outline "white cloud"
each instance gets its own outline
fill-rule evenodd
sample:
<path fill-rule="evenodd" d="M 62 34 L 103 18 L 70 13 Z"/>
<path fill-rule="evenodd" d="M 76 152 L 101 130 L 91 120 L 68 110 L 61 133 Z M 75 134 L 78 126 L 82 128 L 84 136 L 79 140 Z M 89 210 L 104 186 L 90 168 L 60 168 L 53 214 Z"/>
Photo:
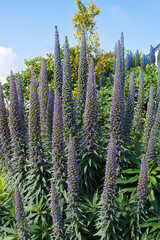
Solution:
<path fill-rule="evenodd" d="M 16 58 L 17 60 L 17 55 L 12 48 L 7 48 L 0 46 L 0 78 L 2 83 L 3 83 L 7 80 L 5 80 L 7 76 L 8 74 L 9 76 L 10 71 L 15 69 L 16 68 L 15 63 Z"/>

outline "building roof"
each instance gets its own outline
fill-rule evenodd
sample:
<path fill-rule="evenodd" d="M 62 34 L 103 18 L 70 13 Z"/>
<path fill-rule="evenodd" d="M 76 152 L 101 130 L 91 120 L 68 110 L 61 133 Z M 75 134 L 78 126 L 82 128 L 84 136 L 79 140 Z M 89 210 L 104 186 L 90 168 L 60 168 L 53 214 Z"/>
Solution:
<path fill-rule="evenodd" d="M 160 43 L 153 49 L 156 51 L 159 49 L 160 49 Z"/>

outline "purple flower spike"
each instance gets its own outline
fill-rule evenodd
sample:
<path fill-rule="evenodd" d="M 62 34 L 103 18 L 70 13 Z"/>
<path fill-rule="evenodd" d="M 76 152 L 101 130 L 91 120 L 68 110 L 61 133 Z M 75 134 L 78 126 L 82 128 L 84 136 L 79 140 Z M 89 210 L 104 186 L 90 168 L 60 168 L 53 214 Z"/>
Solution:
<path fill-rule="evenodd" d="M 51 213 L 53 224 L 53 237 L 58 240 L 60 240 L 64 239 L 63 226 L 63 220 L 61 210 L 60 208 L 58 194 L 53 182 L 52 180 L 51 182 Z"/>
<path fill-rule="evenodd" d="M 37 90 L 37 84 L 35 76 L 33 75 L 34 73 L 32 72 L 32 75 L 30 85 L 30 96 L 29 115 L 29 161 L 30 167 L 32 167 L 36 165 L 34 164 L 39 164 L 41 165 L 44 161 L 44 155 L 42 145 L 41 134 L 40 115 L 40 111 L 39 100 Z"/>
<path fill-rule="evenodd" d="M 143 205 L 146 199 L 147 195 L 147 182 L 148 178 L 147 165 L 144 157 L 142 157 L 141 162 L 141 166 L 139 178 L 137 189 L 136 202 L 136 206 L 139 212 L 143 207 Z"/>
<path fill-rule="evenodd" d="M 55 39 L 54 56 L 54 89 L 58 91 L 61 97 L 62 89 L 62 69 L 61 62 L 60 53 L 60 49 L 59 36 L 57 26 L 55 26 Z"/>
<path fill-rule="evenodd" d="M 48 99 L 49 92 L 48 81 L 46 65 L 44 58 L 42 61 L 40 73 L 39 82 L 39 94 L 40 110 L 41 126 L 41 130 L 42 136 L 47 136 L 48 132 L 47 134 L 46 115 L 46 114 Z"/>
<path fill-rule="evenodd" d="M 124 39 L 123 32 L 121 32 L 121 48 L 120 46 L 121 50 L 121 66 L 122 70 L 121 68 L 122 73 L 121 71 L 122 77 L 122 91 L 123 91 L 125 83 L 125 62 L 124 51 L 125 53 L 124 46 Z"/>
<path fill-rule="evenodd" d="M 151 64 L 155 64 L 155 51 L 153 46 L 151 45 L 150 49 L 150 53 L 149 58 L 150 56 L 150 62 Z"/>
<path fill-rule="evenodd" d="M 95 136 L 97 117 L 97 108 L 98 110 L 97 102 L 96 81 L 94 72 L 94 68 L 93 59 L 90 63 L 89 67 L 89 71 L 87 85 L 87 91 L 86 96 L 85 109 L 83 117 L 83 125 L 84 141 L 84 145 L 86 149 L 92 149 L 95 145 Z"/>
<path fill-rule="evenodd" d="M 154 128 L 153 126 L 150 133 L 150 137 L 148 143 L 147 150 L 145 155 L 145 159 L 147 164 L 152 161 L 154 160 L 154 143 L 155 139 L 154 132 Z"/>
<path fill-rule="evenodd" d="M 115 140 L 117 148 L 117 150 L 121 149 L 122 131 L 122 118 L 123 108 L 122 89 L 121 64 L 120 46 L 120 42 L 118 41 L 117 57 L 116 64 L 116 68 L 114 84 L 113 93 L 113 97 L 111 113 L 111 131 Z"/>
<path fill-rule="evenodd" d="M 20 192 L 18 188 L 15 188 L 15 215 L 17 224 L 19 240 L 27 240 L 31 239 L 31 237 L 29 232 L 28 223 L 27 225 L 26 215 L 23 204 L 22 199 Z"/>
<path fill-rule="evenodd" d="M 66 169 L 65 171 L 64 160 L 64 139 L 63 126 L 62 107 L 62 103 L 58 90 L 56 90 L 54 96 L 55 96 L 54 103 L 53 123 L 52 136 L 52 155 L 53 169 L 53 173 L 54 181 L 57 181 L 57 179 L 62 180 L 63 178 L 63 173 L 65 176 Z"/>
<path fill-rule="evenodd" d="M 75 117 L 73 104 L 72 95 L 72 80 L 71 73 L 70 58 L 68 42 L 67 37 L 65 37 L 64 53 L 63 72 L 63 79 L 62 98 L 62 104 L 63 116 L 64 128 L 64 132 L 65 142 L 68 143 L 69 133 L 69 132 L 73 134 L 75 126 Z"/>
<path fill-rule="evenodd" d="M 160 102 L 160 60 L 158 63 L 158 74 L 157 87 L 156 100 L 156 111 L 158 109 L 158 105 Z"/>
<path fill-rule="evenodd" d="M 102 219 L 104 225 L 105 225 L 109 222 L 107 221 L 113 221 L 114 219 L 114 205 L 116 190 L 116 181 L 117 177 L 116 170 L 117 170 L 116 163 L 116 146 L 115 141 L 112 136 L 112 133 L 110 139 L 110 140 L 108 148 L 107 160 L 106 163 L 105 176 L 103 190 L 101 201 L 101 205 Z"/>
<path fill-rule="evenodd" d="M 49 137 L 50 140 L 52 137 L 52 129 L 53 119 L 54 103 L 54 98 L 52 90 L 49 90 L 49 94 L 48 98 L 47 109 L 46 117 L 47 125 L 47 129 Z"/>
<path fill-rule="evenodd" d="M 10 149 L 11 141 L 10 130 L 9 130 L 7 114 L 5 105 L 3 91 L 2 86 L 0 81 L 0 141 L 1 145 L 2 155 L 5 161 L 4 163 L 7 168 L 11 167 L 10 166 Z"/>
<path fill-rule="evenodd" d="M 78 91 L 77 95 L 76 110 L 77 120 L 81 122 L 82 122 L 83 115 L 85 106 L 86 93 L 87 79 L 87 60 L 86 45 L 86 41 L 85 32 L 83 28 L 82 30 L 82 36 L 80 52 L 80 56 L 78 72 Z"/>
<path fill-rule="evenodd" d="M 140 66 L 140 59 L 138 50 L 136 51 L 135 64 L 136 66 Z"/>
<path fill-rule="evenodd" d="M 14 157 L 14 161 L 12 161 L 12 167 L 15 168 L 19 168 L 25 161 L 25 153 L 24 140 L 22 132 L 21 121 L 20 117 L 19 104 L 17 90 L 14 76 L 12 72 L 11 71 L 10 80 L 10 97 L 9 116 L 10 128 L 12 141 Z"/>
<path fill-rule="evenodd" d="M 130 75 L 130 80 L 128 94 L 127 101 L 125 109 L 124 117 L 123 130 L 124 141 L 127 143 L 129 142 L 130 134 L 132 126 L 134 114 L 135 100 L 135 89 L 134 80 L 134 76 L 133 71 Z"/>
<path fill-rule="evenodd" d="M 150 135 L 150 132 L 154 122 L 154 99 L 153 92 L 153 88 L 151 85 L 150 90 L 149 99 L 148 103 L 146 116 L 144 128 L 143 141 L 143 148 L 144 152 L 146 151 Z"/>
<path fill-rule="evenodd" d="M 73 140 L 70 134 L 69 136 L 68 153 L 68 163 L 67 170 L 68 188 L 68 207 L 70 216 L 75 215 L 73 214 L 77 212 L 78 203 L 80 179 L 79 178 L 79 172 L 78 168 L 76 152 Z"/>

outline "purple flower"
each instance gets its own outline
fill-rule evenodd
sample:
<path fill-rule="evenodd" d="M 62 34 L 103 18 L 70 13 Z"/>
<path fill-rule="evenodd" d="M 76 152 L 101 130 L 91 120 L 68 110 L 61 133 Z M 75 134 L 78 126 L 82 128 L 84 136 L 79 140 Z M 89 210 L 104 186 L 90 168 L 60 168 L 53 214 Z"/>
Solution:
<path fill-rule="evenodd" d="M 49 91 L 48 82 L 47 72 L 45 60 L 43 59 L 42 61 L 40 73 L 39 82 L 39 94 L 40 110 L 41 126 L 41 130 L 42 136 L 47 136 L 48 132 L 47 134 L 46 115 L 47 107 Z"/>
<path fill-rule="evenodd" d="M 28 223 L 27 225 L 26 215 L 23 204 L 22 199 L 20 192 L 18 188 L 15 188 L 15 214 L 17 225 L 18 231 L 18 235 L 20 240 L 27 240 L 31 239 L 31 237 L 29 232 Z"/>
<path fill-rule="evenodd" d="M 67 172 L 68 188 L 67 192 L 68 196 L 68 207 L 70 216 L 74 215 L 77 211 L 78 203 L 80 179 L 79 178 L 79 172 L 78 168 L 76 152 L 73 140 L 70 134 L 69 136 L 68 153 L 68 161 Z"/>
<path fill-rule="evenodd" d="M 54 100 L 53 91 L 51 90 L 49 90 L 49 93 L 47 107 L 46 115 L 47 129 L 49 137 L 50 140 L 52 137 L 52 132 L 53 116 L 54 104 Z"/>
<path fill-rule="evenodd" d="M 154 131 L 154 127 L 152 127 L 150 134 L 149 140 L 148 143 L 147 150 L 145 155 L 145 159 L 147 164 L 152 161 L 154 160 L 154 146 L 155 140 Z"/>
<path fill-rule="evenodd" d="M 11 141 L 10 130 L 9 130 L 7 114 L 5 105 L 3 91 L 2 86 L 0 81 L 0 137 L 1 149 L 3 157 L 5 161 L 4 163 L 7 168 L 11 167 L 10 166 L 10 149 Z"/>
<path fill-rule="evenodd" d="M 138 50 L 136 51 L 135 64 L 136 66 L 140 66 L 140 59 Z"/>
<path fill-rule="evenodd" d="M 54 89 L 58 91 L 61 97 L 62 89 L 62 68 L 61 64 L 60 51 L 59 36 L 57 26 L 55 26 L 55 38 L 54 55 Z"/>
<path fill-rule="evenodd" d="M 153 88 L 151 85 L 150 90 L 149 99 L 147 107 L 147 111 L 146 116 L 144 128 L 143 141 L 143 150 L 146 151 L 150 135 L 150 132 L 154 122 L 154 101 L 153 92 Z"/>
<path fill-rule="evenodd" d="M 142 207 L 143 209 L 143 205 L 146 199 L 147 195 L 147 182 L 148 176 L 147 169 L 147 165 L 144 157 L 142 157 L 141 162 L 141 166 L 139 178 L 137 189 L 136 202 L 136 206 L 139 211 L 140 211 Z"/>
<path fill-rule="evenodd" d="M 158 67 L 158 74 L 157 87 L 156 100 L 156 109 L 155 107 L 156 111 L 158 109 L 158 105 L 160 102 L 160 62 L 159 60 Z"/>
<path fill-rule="evenodd" d="M 78 89 L 76 105 L 76 112 L 77 120 L 81 122 L 82 122 L 83 115 L 85 106 L 86 93 L 87 79 L 87 60 L 86 45 L 86 41 L 85 32 L 83 28 L 82 30 L 82 35 L 80 51 L 80 56 L 78 72 Z"/>
<path fill-rule="evenodd" d="M 112 136 L 112 133 L 109 142 L 107 158 L 106 164 L 105 175 L 103 190 L 102 196 L 101 199 L 101 206 L 102 220 L 105 226 L 108 221 L 113 221 L 114 219 L 114 205 L 116 190 L 116 181 L 117 177 L 116 170 L 117 172 L 116 159 L 116 146 L 115 141 Z"/>
<path fill-rule="evenodd" d="M 121 43 L 120 41 L 121 47 L 120 45 L 121 53 L 121 67 L 122 81 L 122 91 L 123 91 L 125 83 L 125 65 L 124 50 L 124 39 L 123 32 L 121 32 Z"/>
<path fill-rule="evenodd" d="M 95 145 L 95 138 L 96 132 L 95 134 L 96 129 L 97 115 L 97 108 L 98 110 L 97 102 L 97 98 L 96 81 L 95 77 L 93 60 L 91 60 L 89 67 L 89 71 L 87 85 L 87 91 L 86 96 L 85 109 L 83 117 L 83 124 L 84 142 L 84 147 L 90 151 L 89 149 L 92 149 Z"/>
<path fill-rule="evenodd" d="M 153 46 L 151 44 L 150 49 L 150 56 L 149 54 L 151 64 L 155 64 L 155 51 Z"/>
<path fill-rule="evenodd" d="M 118 42 L 117 57 L 116 64 L 116 68 L 114 84 L 113 93 L 113 97 L 111 113 L 111 131 L 115 140 L 116 144 L 118 150 L 121 149 L 122 131 L 122 118 L 123 108 L 122 89 L 122 84 L 121 67 L 121 63 L 120 46 L 120 42 Z"/>
<path fill-rule="evenodd" d="M 52 180 L 51 182 L 51 213 L 53 224 L 53 237 L 58 240 L 60 240 L 64 239 L 63 226 L 63 220 L 61 210 L 60 208 L 58 194 L 53 182 Z"/>
<path fill-rule="evenodd" d="M 72 95 L 72 80 L 71 73 L 70 58 L 68 42 L 67 37 L 65 38 L 64 53 L 63 72 L 63 78 L 62 97 L 62 109 L 63 113 L 64 131 L 64 135 L 66 144 L 68 142 L 69 132 L 73 134 L 74 133 L 75 123 L 75 117 L 73 104 Z"/>
<path fill-rule="evenodd" d="M 30 85 L 30 95 L 29 114 L 29 161 L 30 167 L 35 167 L 35 164 L 43 164 L 44 160 L 44 155 L 42 145 L 41 134 L 40 115 L 40 111 L 39 100 L 37 90 L 37 84 L 36 79 L 33 72 L 32 71 L 32 75 Z"/>

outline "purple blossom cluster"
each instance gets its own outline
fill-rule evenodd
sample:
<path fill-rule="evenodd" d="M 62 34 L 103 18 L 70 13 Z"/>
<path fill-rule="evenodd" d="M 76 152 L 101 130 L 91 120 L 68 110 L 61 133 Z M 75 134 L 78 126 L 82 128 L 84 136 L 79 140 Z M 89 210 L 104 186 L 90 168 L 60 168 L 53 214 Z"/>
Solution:
<path fill-rule="evenodd" d="M 31 239 L 31 237 L 29 232 L 28 223 L 27 225 L 26 215 L 23 204 L 21 195 L 19 190 L 16 186 L 15 191 L 15 214 L 17 226 L 18 232 L 19 240 L 27 240 Z"/>
<path fill-rule="evenodd" d="M 89 65 L 89 69 L 87 85 L 86 100 L 85 104 L 85 108 L 83 118 L 83 124 L 84 142 L 84 146 L 86 149 L 90 149 L 94 147 L 95 145 L 95 136 L 97 117 L 97 108 L 98 110 L 97 101 L 97 97 L 96 82 L 94 70 L 94 65 L 93 60 L 91 60 Z"/>
<path fill-rule="evenodd" d="M 70 57 L 69 51 L 68 40 L 66 36 L 65 38 L 64 53 L 63 72 L 63 78 L 62 97 L 62 109 L 63 115 L 64 131 L 64 135 L 65 141 L 67 144 L 69 136 L 69 132 L 73 134 L 74 133 L 75 123 L 75 116 L 73 103 L 72 96 L 72 78 L 71 74 Z"/>
<path fill-rule="evenodd" d="M 54 104 L 54 100 L 53 91 L 51 90 L 49 90 L 48 100 L 46 114 L 46 122 L 48 135 L 50 140 L 51 140 L 52 136 L 52 130 L 53 118 Z"/>
<path fill-rule="evenodd" d="M 57 191 L 53 182 L 52 180 L 51 183 L 51 213 L 53 224 L 53 237 L 58 240 L 60 240 L 64 239 L 63 226 L 63 220 L 61 211 L 59 203 L 59 199 Z"/>
<path fill-rule="evenodd" d="M 35 167 L 36 163 L 37 164 L 41 165 L 44 161 L 44 154 L 42 144 L 41 133 L 40 116 L 40 112 L 39 99 L 37 89 L 37 84 L 36 79 L 33 72 L 32 71 L 32 75 L 30 83 L 30 94 L 29 113 L 29 156 L 29 161 L 30 167 Z"/>
<path fill-rule="evenodd" d="M 141 160 L 141 166 L 139 178 L 137 189 L 136 202 L 136 206 L 139 211 L 142 209 L 140 208 L 142 208 L 147 196 L 147 184 L 148 176 L 146 160 L 145 161 L 144 155 Z"/>
<path fill-rule="evenodd" d="M 112 133 L 109 142 L 107 158 L 106 164 L 105 175 L 103 190 L 101 201 L 101 214 L 102 220 L 105 226 L 108 222 L 109 221 L 110 222 L 114 220 L 114 209 L 115 203 L 114 205 L 116 190 L 116 183 L 117 175 L 116 170 L 117 172 L 116 159 L 116 146 L 115 141 L 112 136 Z"/>
<path fill-rule="evenodd" d="M 155 64 L 155 51 L 153 46 L 151 44 L 150 49 L 150 53 L 149 57 L 150 61 L 151 64 Z"/>
<path fill-rule="evenodd" d="M 149 99 L 148 103 L 146 116 L 144 128 L 143 141 L 143 148 L 144 152 L 146 151 L 150 135 L 150 132 L 154 122 L 154 100 L 153 91 L 153 87 L 151 86 L 150 88 Z"/>
<path fill-rule="evenodd" d="M 147 150 L 145 156 L 145 160 L 147 164 L 152 161 L 154 160 L 154 146 L 155 140 L 154 127 L 152 127 L 150 134 L 149 140 L 148 143 Z"/>
<path fill-rule="evenodd" d="M 44 58 L 42 61 L 40 73 L 39 82 L 39 94 L 40 110 L 41 126 L 41 130 L 42 136 L 47 136 L 47 128 L 46 113 L 48 101 L 49 90 L 48 81 L 46 65 Z"/>
<path fill-rule="evenodd" d="M 125 78 L 125 62 L 124 51 L 125 53 L 124 44 L 124 39 L 123 32 L 121 32 L 121 40 L 120 44 L 121 54 L 121 67 L 122 81 L 122 92 L 124 90 Z"/>
<path fill-rule="evenodd" d="M 139 51 L 137 49 L 135 59 L 135 64 L 136 66 L 140 66 L 140 60 Z"/>
<path fill-rule="evenodd" d="M 134 116 L 135 99 L 135 91 L 134 76 L 133 71 L 130 75 L 130 80 L 127 99 L 124 115 L 123 131 L 124 141 L 127 142 L 129 141 L 130 135 L 131 130 Z"/>
<path fill-rule="evenodd" d="M 11 141 L 10 130 L 9 130 L 7 114 L 5 106 L 3 91 L 2 86 L 0 81 L 0 139 L 2 155 L 4 159 L 4 164 L 8 169 L 10 166 L 10 149 Z M 1 162 L 2 164 L 2 159 Z"/>
<path fill-rule="evenodd" d="M 148 63 L 148 62 L 147 58 L 145 54 L 144 53 L 141 59 L 141 66 L 144 71 L 146 67 L 146 66 Z"/>
<path fill-rule="evenodd" d="M 86 42 L 85 31 L 86 30 L 82 29 L 82 35 L 80 51 L 80 56 L 78 72 L 78 90 L 77 94 L 76 109 L 76 116 L 78 121 L 82 122 L 83 115 L 85 106 L 86 93 L 87 79 L 87 59 L 86 46 Z"/>
<path fill-rule="evenodd" d="M 158 109 L 158 105 L 160 102 L 160 63 L 159 61 L 158 68 L 158 74 L 157 87 L 156 100 L 156 104 L 155 109 L 157 110 Z"/>
<path fill-rule="evenodd" d="M 120 149 L 122 137 L 122 121 L 123 107 L 122 90 L 122 86 L 121 67 L 121 63 L 120 46 L 120 42 L 118 42 L 117 51 L 116 69 L 115 76 L 113 92 L 113 98 L 111 112 L 111 131 L 115 140 L 117 148 L 118 149 Z"/>
<path fill-rule="evenodd" d="M 53 173 L 54 181 L 61 180 L 63 179 L 63 173 L 65 176 L 66 169 L 65 171 L 64 154 L 64 133 L 63 126 L 62 107 L 62 103 L 58 90 L 55 90 L 55 92 L 54 97 L 55 95 L 54 104 L 53 122 L 52 135 L 52 155 L 53 169 Z"/>
<path fill-rule="evenodd" d="M 79 199 L 80 184 L 79 173 L 77 159 L 75 147 L 71 134 L 69 135 L 68 154 L 68 159 L 67 174 L 68 190 L 67 188 L 68 201 L 68 205 L 69 213 L 70 217 L 73 217 L 77 212 L 78 214 L 78 209 L 77 209 L 79 204 L 78 197 Z"/>
<path fill-rule="evenodd" d="M 59 36 L 57 26 L 55 26 L 55 38 L 54 55 L 54 90 L 58 90 L 58 91 L 61 97 L 62 89 L 62 68 L 60 54 L 60 49 Z"/>

